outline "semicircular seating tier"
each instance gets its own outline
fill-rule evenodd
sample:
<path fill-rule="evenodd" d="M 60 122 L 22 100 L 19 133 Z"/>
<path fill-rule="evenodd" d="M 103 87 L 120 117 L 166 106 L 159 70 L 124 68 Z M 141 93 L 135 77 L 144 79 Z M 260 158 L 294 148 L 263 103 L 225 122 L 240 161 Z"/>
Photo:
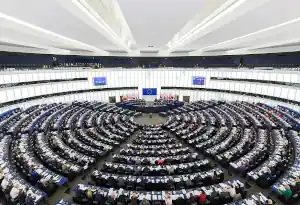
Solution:
<path fill-rule="evenodd" d="M 21 108 L 12 109 L 0 115 L 0 149 L 0 165 L 1 189 L 7 201 L 13 204 L 48 204 L 65 186 L 73 189 L 72 195 L 61 200 L 56 204 L 101 204 L 115 202 L 126 205 L 134 201 L 139 202 L 146 200 L 156 205 L 163 204 L 166 196 L 172 195 L 173 204 L 189 204 L 193 199 L 198 203 L 205 197 L 205 204 L 266 204 L 274 200 L 284 204 L 295 204 L 300 198 L 300 139 L 299 135 L 300 125 L 300 113 L 281 105 L 273 107 L 262 103 L 206 101 L 192 102 L 160 114 L 166 119 L 165 123 L 156 125 L 140 125 L 136 123 L 136 113 L 113 105 L 100 102 L 81 102 L 34 105 L 25 109 Z M 278 198 L 267 194 L 270 189 Z"/>

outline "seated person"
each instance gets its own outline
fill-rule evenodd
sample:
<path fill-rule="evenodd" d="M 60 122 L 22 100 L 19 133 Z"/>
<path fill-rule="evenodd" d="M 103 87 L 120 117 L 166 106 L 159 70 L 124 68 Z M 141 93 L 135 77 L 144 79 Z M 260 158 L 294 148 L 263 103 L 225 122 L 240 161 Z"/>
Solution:
<path fill-rule="evenodd" d="M 293 194 L 289 186 L 287 185 L 285 186 L 284 186 L 280 188 L 279 189 L 279 194 L 283 196 L 287 201 Z"/>
<path fill-rule="evenodd" d="M 0 182 L 3 180 L 4 176 L 3 170 L 0 168 Z"/>
<path fill-rule="evenodd" d="M 165 205 L 172 205 L 172 199 L 171 192 L 167 192 L 166 196 L 165 197 Z"/>
<path fill-rule="evenodd" d="M 12 185 L 10 181 L 9 181 L 4 177 L 1 183 L 1 185 L 3 192 L 8 192 L 10 189 Z"/>
<path fill-rule="evenodd" d="M 197 196 L 199 199 L 199 204 L 202 205 L 204 204 L 206 200 L 206 196 L 205 192 L 201 190 L 198 196 Z"/>
<path fill-rule="evenodd" d="M 294 181 L 294 182 L 291 183 L 291 188 L 292 192 L 296 192 L 300 191 L 300 179 L 298 178 L 297 177 Z"/>
<path fill-rule="evenodd" d="M 98 192 L 97 190 L 95 194 L 94 201 L 95 201 L 99 204 L 101 204 L 101 205 L 105 203 L 105 199 L 104 194 L 102 190 L 98 190 Z"/>
<path fill-rule="evenodd" d="M 163 165 L 164 164 L 164 160 L 162 159 L 158 159 L 157 162 L 158 165 Z"/>
<path fill-rule="evenodd" d="M 123 189 L 120 189 L 118 193 L 117 205 L 126 205 L 127 203 L 127 198 L 124 194 L 124 193 Z"/>
<path fill-rule="evenodd" d="M 188 203 L 188 205 L 197 205 L 196 198 L 193 194 L 192 191 L 189 196 Z"/>
<path fill-rule="evenodd" d="M 266 199 L 266 204 L 268 205 L 272 205 L 273 203 L 274 202 L 270 199 L 268 199 L 267 201 Z"/>
<path fill-rule="evenodd" d="M 25 202 L 26 202 L 26 205 L 34 205 L 35 203 L 34 198 L 32 194 L 32 191 L 27 191 Z"/>
<path fill-rule="evenodd" d="M 141 201 L 139 205 L 150 205 L 150 202 L 144 197 L 142 201 Z"/>
<path fill-rule="evenodd" d="M 267 180 L 273 180 L 273 177 L 271 169 L 268 167 L 263 167 L 261 171 L 262 173 L 261 177 Z"/>
<path fill-rule="evenodd" d="M 85 192 L 81 189 L 77 189 L 74 194 L 74 200 L 82 202 L 86 201 L 86 196 Z"/>
<path fill-rule="evenodd" d="M 11 202 L 14 202 L 18 200 L 20 195 L 22 191 L 20 186 L 18 185 L 20 184 L 14 184 L 14 185 L 11 190 L 10 193 L 10 198 Z"/>
<path fill-rule="evenodd" d="M 236 191 L 236 190 L 234 186 L 233 185 L 229 186 L 229 184 L 226 189 L 225 187 L 225 191 L 227 191 L 230 195 L 233 200 L 237 199 L 236 198 L 236 194 L 237 196 Z"/>
<path fill-rule="evenodd" d="M 108 197 L 106 203 L 105 201 L 105 205 L 116 205 L 117 203 L 116 199 L 116 195 L 113 191 L 112 193 L 110 193 Z"/>
<path fill-rule="evenodd" d="M 173 205 L 186 205 L 187 203 L 187 201 L 180 196 L 174 201 L 175 202 L 171 205 L 175 204 Z"/>
<path fill-rule="evenodd" d="M 87 189 L 86 193 L 87 199 L 89 204 L 92 204 L 93 200 L 93 192 L 90 188 L 88 189 Z"/>
<path fill-rule="evenodd" d="M 138 205 L 138 198 L 136 192 L 133 192 L 132 196 L 130 200 L 129 205 Z"/>

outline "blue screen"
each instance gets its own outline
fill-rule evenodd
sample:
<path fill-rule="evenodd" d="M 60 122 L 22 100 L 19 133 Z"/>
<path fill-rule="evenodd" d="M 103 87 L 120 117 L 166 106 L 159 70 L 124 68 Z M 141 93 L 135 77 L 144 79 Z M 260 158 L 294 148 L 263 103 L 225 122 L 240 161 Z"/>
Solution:
<path fill-rule="evenodd" d="M 94 85 L 106 85 L 106 77 L 94 77 Z"/>
<path fill-rule="evenodd" d="M 193 80 L 193 85 L 204 85 L 205 83 L 205 77 L 199 76 L 194 76 L 192 82 Z"/>
<path fill-rule="evenodd" d="M 142 94 L 145 95 L 157 95 L 157 88 L 143 88 L 142 90 Z"/>

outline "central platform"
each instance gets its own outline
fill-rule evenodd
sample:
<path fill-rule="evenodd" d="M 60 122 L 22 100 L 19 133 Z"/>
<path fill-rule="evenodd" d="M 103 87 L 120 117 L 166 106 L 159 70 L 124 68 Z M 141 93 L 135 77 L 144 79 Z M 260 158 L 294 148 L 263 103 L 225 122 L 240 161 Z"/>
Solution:
<path fill-rule="evenodd" d="M 129 102 L 122 102 L 116 103 L 117 106 L 122 108 L 144 113 L 154 113 L 165 112 L 169 110 L 177 108 L 183 106 L 184 104 L 183 102 L 177 101 L 170 102 L 166 104 L 158 105 L 154 105 L 153 103 L 149 102 L 142 104 L 139 102 L 131 101 L 127 101 Z"/>
<path fill-rule="evenodd" d="M 167 117 L 163 117 L 158 114 L 154 113 L 150 119 L 150 114 L 144 114 L 140 116 L 138 116 L 134 118 L 136 123 L 142 125 L 154 125 L 161 124 L 165 123 L 168 119 Z"/>

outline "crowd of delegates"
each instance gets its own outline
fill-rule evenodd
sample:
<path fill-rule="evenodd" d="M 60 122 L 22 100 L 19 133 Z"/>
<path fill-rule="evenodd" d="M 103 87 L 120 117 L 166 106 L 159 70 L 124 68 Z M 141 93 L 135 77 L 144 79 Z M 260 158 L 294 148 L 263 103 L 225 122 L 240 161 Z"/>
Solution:
<path fill-rule="evenodd" d="M 176 113 L 170 116 L 169 119 L 163 126 L 175 134 L 184 141 L 193 146 L 201 152 L 213 158 L 225 167 L 237 172 L 240 172 L 250 180 L 254 180 L 258 185 L 264 188 L 268 188 L 273 184 L 272 188 L 280 197 L 284 203 L 292 204 L 299 200 L 299 195 L 300 191 L 297 187 L 297 183 L 300 176 L 299 167 L 299 155 L 297 155 L 299 148 L 299 137 L 297 131 L 299 128 L 299 113 L 294 112 L 289 109 L 283 108 L 281 110 L 260 103 L 254 104 L 243 102 L 220 103 L 220 104 L 211 108 L 202 102 L 201 108 L 206 106 L 206 110 L 198 110 L 182 113 Z M 287 172 L 290 168 L 293 172 Z M 275 182 L 279 179 L 279 184 Z"/>
<path fill-rule="evenodd" d="M 176 100 L 172 99 L 155 99 L 154 104 L 155 105 L 166 105 L 170 103 L 174 103 Z"/>
<path fill-rule="evenodd" d="M 215 205 L 222 204 L 244 204 L 241 202 L 247 202 L 248 205 L 254 205 L 273 204 L 273 201 L 262 194 L 258 194 L 257 196 L 249 196 L 243 199 L 247 194 L 243 183 L 238 180 L 233 180 L 200 188 L 192 189 L 185 189 L 169 191 L 130 191 L 122 189 L 118 189 L 95 186 L 80 184 L 75 188 L 73 200 L 81 204 L 85 204 L 126 205 L 138 205 L 142 204 L 159 205 L 198 205 L 211 204 Z"/>
<path fill-rule="evenodd" d="M 122 141 L 126 140 L 137 127 L 131 118 L 133 113 L 111 105 L 97 102 L 75 102 L 71 104 L 52 103 L 54 104 L 35 105 L 25 109 L 12 109 L 0 115 L 0 127 L 1 131 L 0 144 L 0 179 L 1 189 L 0 193 L 9 205 L 22 204 L 47 204 L 46 199 L 54 193 L 58 187 L 63 186 L 84 172 L 100 158 L 104 156 L 118 146 Z"/>
<path fill-rule="evenodd" d="M 250 204 L 270 204 L 274 202 L 260 194 L 247 197 L 247 190 L 243 183 L 237 179 L 224 181 L 224 170 L 207 158 L 212 158 L 228 169 L 241 173 L 249 180 L 253 180 L 260 186 L 264 188 L 272 185 L 272 189 L 285 204 L 294 204 L 299 200 L 300 186 L 300 147 L 300 139 L 298 133 L 300 114 L 284 108 L 244 102 L 233 102 L 199 101 L 168 111 L 169 119 L 163 125 L 151 126 L 138 126 L 133 119 L 133 112 L 112 105 L 96 102 L 75 102 L 71 104 L 57 103 L 32 106 L 26 109 L 12 109 L 0 115 L 0 129 L 3 134 L 0 138 L 0 173 L 1 193 L 10 204 L 43 204 L 47 196 L 51 196 L 57 189 L 85 172 L 100 158 L 104 157 L 132 135 L 136 130 L 136 139 L 113 155 L 111 162 L 105 162 L 102 167 L 91 172 L 89 185 L 79 184 L 74 190 L 74 201 L 81 204 L 143 204 L 175 204 L 211 204 L 216 205 L 229 203 Z M 200 151 L 207 159 L 202 158 Z M 195 151 L 189 147 L 194 147 Z"/>
<path fill-rule="evenodd" d="M 146 103 L 146 101 L 142 99 L 135 99 L 137 100 L 132 100 L 120 102 L 116 103 L 117 106 L 122 108 L 131 110 L 137 112 L 136 116 L 137 115 L 139 115 L 143 113 L 158 113 L 170 111 L 174 109 L 179 108 L 184 105 L 184 103 L 180 101 L 175 100 L 171 100 L 157 99 L 152 103 Z"/>
<path fill-rule="evenodd" d="M 83 204 L 114 204 L 125 205 L 129 204 L 136 205 L 151 204 L 160 205 L 167 204 L 183 205 L 188 204 L 192 205 L 201 204 L 225 204 L 234 201 L 239 201 L 247 196 L 247 190 L 242 182 L 238 180 L 228 181 L 223 182 L 224 178 L 224 173 L 222 169 L 214 166 L 209 160 L 200 158 L 198 153 L 192 151 L 180 143 L 171 135 L 159 126 L 143 126 L 137 134 L 137 138 L 132 141 L 132 143 L 121 149 L 119 154 L 114 154 L 111 162 L 105 162 L 102 168 L 93 172 L 91 176 L 92 181 L 88 185 L 80 184 L 75 188 L 73 200 L 78 203 Z M 267 198 L 256 200 L 264 202 L 261 204 L 267 204 Z M 173 190 L 171 191 L 162 191 L 164 190 Z"/>

